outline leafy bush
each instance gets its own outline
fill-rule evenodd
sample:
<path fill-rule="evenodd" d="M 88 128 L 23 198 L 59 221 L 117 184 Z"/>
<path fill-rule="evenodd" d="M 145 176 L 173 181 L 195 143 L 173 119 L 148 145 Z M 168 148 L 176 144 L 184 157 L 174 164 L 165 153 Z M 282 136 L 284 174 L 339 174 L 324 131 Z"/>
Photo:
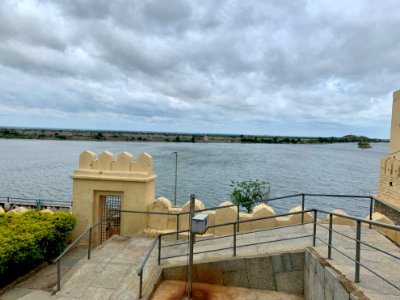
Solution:
<path fill-rule="evenodd" d="M 59 212 L 54 214 L 44 213 L 36 211 L 30 211 L 22 215 L 12 214 L 6 214 L 0 215 L 0 283 L 5 278 L 15 277 L 45 261 L 49 261 L 57 255 L 60 254 L 67 245 L 67 241 L 76 223 L 75 217 L 69 213 Z"/>
<path fill-rule="evenodd" d="M 269 183 L 265 181 L 256 180 L 254 181 L 232 181 L 230 186 L 234 189 L 231 193 L 231 199 L 234 204 L 238 204 L 246 208 L 249 213 L 251 212 L 255 201 L 259 201 L 268 198 L 270 191 L 270 187 Z"/>

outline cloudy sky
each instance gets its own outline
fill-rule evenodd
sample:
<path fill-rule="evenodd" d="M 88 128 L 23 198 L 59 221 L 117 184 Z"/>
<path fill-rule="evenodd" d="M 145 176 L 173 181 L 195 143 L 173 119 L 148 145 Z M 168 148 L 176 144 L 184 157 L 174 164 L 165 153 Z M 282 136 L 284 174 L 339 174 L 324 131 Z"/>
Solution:
<path fill-rule="evenodd" d="M 313 136 L 339 136 L 352 133 L 388 138 L 391 114 L 392 92 L 400 88 L 400 1 L 335 0 L 331 1 L 254 1 L 116 0 L 36 1 L 0 0 L 0 126 L 126 130 L 139 131 L 193 132 Z"/>

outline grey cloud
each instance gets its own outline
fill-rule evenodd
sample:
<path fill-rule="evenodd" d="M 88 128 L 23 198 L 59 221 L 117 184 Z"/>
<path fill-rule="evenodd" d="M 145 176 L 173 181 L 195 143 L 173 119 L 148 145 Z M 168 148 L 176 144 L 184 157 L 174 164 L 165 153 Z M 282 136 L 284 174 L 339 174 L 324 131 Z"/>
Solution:
<path fill-rule="evenodd" d="M 104 19 L 108 17 L 115 3 L 122 1 L 97 0 L 93 1 L 93 0 L 66 1 L 60 0 L 50 1 L 46 1 L 48 4 L 55 3 L 62 7 L 62 8 L 66 14 L 73 16 L 80 19 L 89 19 L 93 18 L 98 19 Z"/>
<path fill-rule="evenodd" d="M 40 6 L 35 9 L 30 7 L 29 6 L 23 9 L 18 9 L 18 3 L 14 1 L 4 1 L 0 6 L 0 18 L 1 22 L 0 31 L 0 40 L 5 41 L 19 41 L 28 44 L 56 49 L 61 51 L 67 47 L 68 43 L 64 25 L 61 21 L 62 21 L 55 13 L 54 8 Z"/>
<path fill-rule="evenodd" d="M 11 77 L 16 83 L 15 88 L 7 87 L 7 92 L 0 92 L 0 104 L 11 109 L 10 100 L 21 109 L 34 110 L 52 109 L 65 116 L 84 113 L 120 116 L 126 119 L 132 117 L 159 122 L 162 129 L 165 122 L 181 124 L 193 119 L 202 127 L 207 123 L 223 124 L 227 120 L 249 124 L 255 120 L 260 124 L 286 119 L 302 123 L 305 119 L 345 126 L 364 126 L 372 120 L 383 126 L 390 120 L 390 92 L 398 88 L 400 62 L 397 58 L 400 48 L 400 35 L 394 28 L 400 27 L 400 18 L 395 1 L 383 1 L 377 5 L 371 0 L 358 5 L 339 0 L 329 7 L 323 3 L 303 1 L 208 1 L 194 2 L 181 0 L 161 1 L 95 0 L 73 1 L 32 1 L 19 2 L 7 1 L 0 7 L 0 60 L 3 84 Z"/>
<path fill-rule="evenodd" d="M 191 8 L 188 2 L 180 0 L 172 0 L 167 2 L 160 0 L 156 1 L 147 1 L 144 6 L 144 15 L 151 20 L 153 20 L 161 25 L 168 26 L 172 24 L 180 23 L 181 21 L 185 21 L 189 19 L 191 14 Z"/>

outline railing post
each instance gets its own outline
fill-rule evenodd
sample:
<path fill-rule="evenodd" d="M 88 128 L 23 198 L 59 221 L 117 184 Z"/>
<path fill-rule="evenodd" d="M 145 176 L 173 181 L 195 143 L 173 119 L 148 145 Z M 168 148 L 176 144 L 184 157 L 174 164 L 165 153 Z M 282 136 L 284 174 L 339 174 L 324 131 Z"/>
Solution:
<path fill-rule="evenodd" d="M 314 213 L 313 228 L 313 246 L 316 246 L 316 235 L 317 219 L 317 211 L 318 210 L 314 209 Z"/>
<path fill-rule="evenodd" d="M 332 240 L 332 215 L 330 212 L 329 217 L 329 229 L 328 246 L 328 259 L 329 259 L 333 258 L 331 257 Z"/>
<path fill-rule="evenodd" d="M 158 265 L 160 265 L 161 257 L 161 235 L 158 235 Z"/>
<path fill-rule="evenodd" d="M 233 224 L 233 234 L 234 232 L 233 237 L 233 255 L 235 258 L 236 254 L 236 232 L 237 234 L 236 228 L 236 224 Z"/>
<path fill-rule="evenodd" d="M 374 208 L 374 198 L 372 197 L 370 197 L 370 207 L 369 220 L 372 221 L 372 216 Z M 369 226 L 370 230 L 372 227 L 372 226 L 370 223 Z"/>
<path fill-rule="evenodd" d="M 301 194 L 302 198 L 302 202 L 301 207 L 302 211 L 305 211 L 304 210 L 305 208 L 305 194 Z M 303 212 L 302 212 L 301 217 L 301 223 L 304 224 L 304 212 Z"/>
<path fill-rule="evenodd" d="M 60 277 L 61 276 L 60 273 L 61 273 L 60 266 L 61 259 L 60 258 L 57 262 L 57 292 L 61 290 Z"/>
<path fill-rule="evenodd" d="M 11 202 L 10 201 L 10 197 L 8 195 L 7 197 L 7 203 Z"/>
<path fill-rule="evenodd" d="M 192 281 L 193 277 L 192 273 L 193 269 L 193 253 L 194 237 L 195 235 L 192 230 L 192 219 L 194 215 L 195 207 L 195 195 L 191 193 L 190 198 L 190 204 L 189 225 L 189 241 L 190 247 L 189 258 L 188 279 L 188 298 L 191 299 L 192 297 Z"/>
<path fill-rule="evenodd" d="M 361 221 L 357 221 L 356 238 L 356 254 L 355 277 L 355 281 L 356 283 L 360 282 L 360 250 L 361 242 L 360 244 L 361 238 Z"/>
<path fill-rule="evenodd" d="M 143 298 L 142 297 L 142 293 L 143 279 L 143 270 L 141 270 L 139 274 L 140 279 L 139 280 L 139 299 Z"/>
<path fill-rule="evenodd" d="M 241 221 L 240 220 L 240 214 L 239 209 L 240 211 L 240 206 L 238 203 L 237 208 L 237 222 Z M 239 232 L 239 224 L 238 222 L 236 228 L 237 226 L 237 232 Z"/>
<path fill-rule="evenodd" d="M 91 251 L 92 235 L 92 228 L 90 228 L 89 232 L 89 236 L 88 251 L 88 260 L 90 260 L 91 255 Z"/>
<path fill-rule="evenodd" d="M 179 240 L 179 233 L 178 233 L 180 225 L 179 223 L 180 219 L 180 214 L 177 214 L 177 230 L 176 239 Z"/>

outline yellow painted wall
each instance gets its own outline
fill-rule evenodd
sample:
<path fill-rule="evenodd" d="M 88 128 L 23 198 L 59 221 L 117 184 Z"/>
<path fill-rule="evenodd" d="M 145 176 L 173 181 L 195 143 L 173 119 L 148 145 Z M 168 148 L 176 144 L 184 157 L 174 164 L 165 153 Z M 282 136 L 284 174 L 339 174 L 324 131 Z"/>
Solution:
<path fill-rule="evenodd" d="M 390 138 L 390 153 L 392 154 L 396 152 L 400 151 L 400 90 L 395 92 L 394 92 L 393 96 L 392 115 L 391 129 Z"/>
<path fill-rule="evenodd" d="M 379 200 L 395 208 L 400 208 L 400 91 L 396 91 L 393 95 L 392 118 L 389 150 L 390 154 L 388 156 L 381 159 L 380 168 L 380 175 L 379 179 L 378 192 L 376 196 Z"/>
<path fill-rule="evenodd" d="M 156 175 L 154 174 L 151 155 L 146 154 L 142 154 L 134 161 L 132 155 L 126 152 L 121 153 L 116 160 L 112 153 L 106 151 L 101 153 L 97 159 L 95 152 L 85 151 L 80 155 L 79 166 L 72 175 L 73 183 L 73 197 L 72 210 L 77 219 L 77 225 L 72 237 L 75 238 L 86 229 L 100 221 L 100 200 L 102 196 L 111 195 L 121 195 L 121 210 L 132 210 L 147 211 L 149 205 L 154 201 L 155 195 L 155 187 Z M 147 216 L 138 214 L 121 213 L 121 217 L 120 234 L 124 236 L 130 236 L 147 228 Z M 99 226 L 93 233 L 93 241 L 95 245 L 99 243 Z"/>

